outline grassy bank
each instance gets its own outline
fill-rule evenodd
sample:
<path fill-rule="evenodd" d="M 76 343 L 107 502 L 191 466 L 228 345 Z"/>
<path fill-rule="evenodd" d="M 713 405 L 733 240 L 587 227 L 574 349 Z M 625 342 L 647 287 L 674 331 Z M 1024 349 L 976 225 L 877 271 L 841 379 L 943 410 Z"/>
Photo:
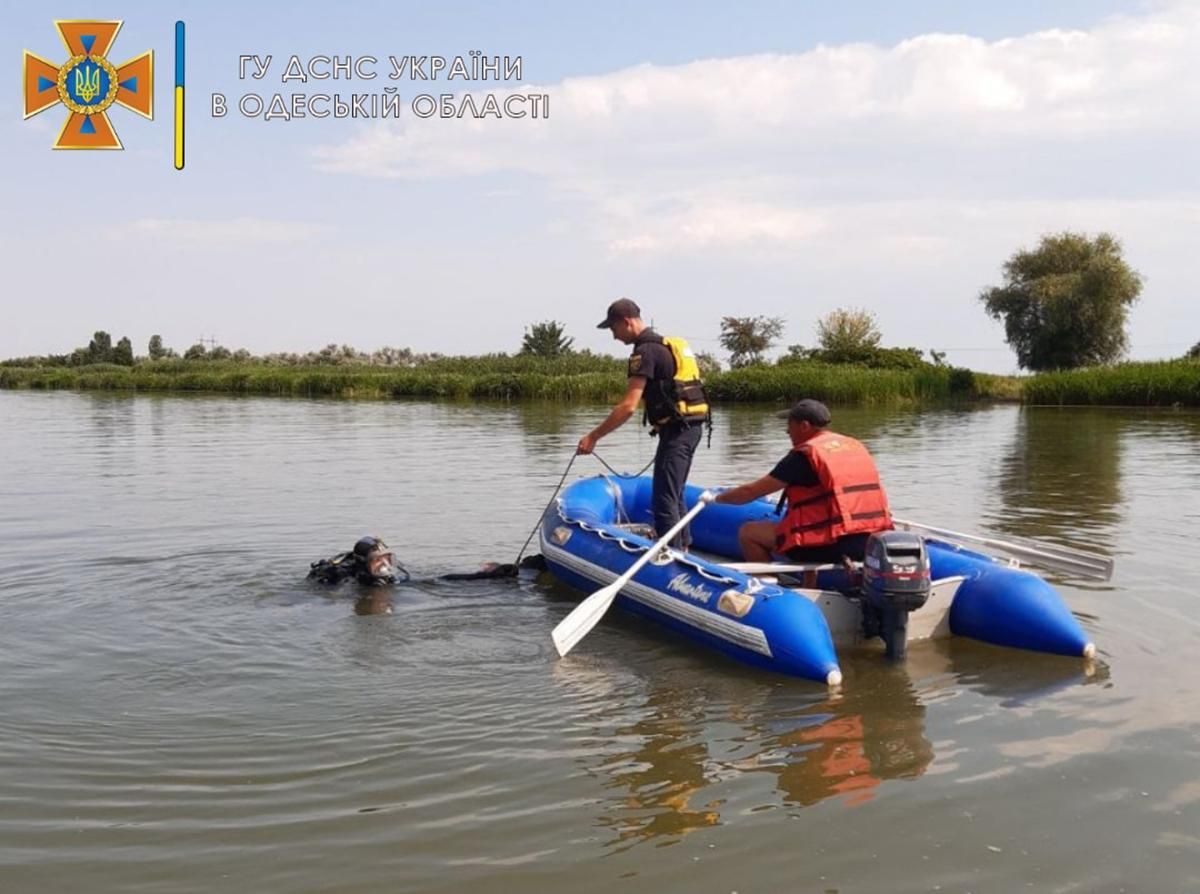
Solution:
<path fill-rule="evenodd" d="M 193 392 L 371 399 L 406 398 L 607 402 L 617 399 L 625 390 L 625 363 L 618 359 L 592 356 L 549 360 L 502 357 L 443 358 L 412 368 L 360 365 L 281 366 L 227 361 L 145 361 L 131 367 L 115 365 L 21 367 L 0 366 L 0 388 L 99 390 L 145 392 Z M 715 403 L 784 402 L 808 395 L 840 405 L 912 405 L 958 401 L 1016 401 L 1050 405 L 1200 406 L 1200 364 L 1190 360 L 1153 363 L 1137 363 L 1017 378 L 928 365 L 915 369 L 872 369 L 855 366 L 804 363 L 746 368 L 714 374 L 706 380 Z"/>
<path fill-rule="evenodd" d="M 75 367 L 0 367 L 0 387 L 151 392 L 194 392 L 378 399 L 408 397 L 513 400 L 613 401 L 625 392 L 625 361 L 595 356 L 540 360 L 534 357 L 442 358 L 414 368 L 356 365 L 279 366 L 223 361 L 146 361 L 131 367 L 103 364 Z M 911 370 L 883 370 L 809 363 L 772 367 L 756 367 L 714 374 L 707 380 L 714 402 L 782 402 L 809 395 L 840 404 L 910 404 L 970 399 L 1019 400 L 1020 380 L 932 366 Z"/>
<path fill-rule="evenodd" d="M 840 405 L 855 404 L 877 405 L 934 403 L 961 400 L 1020 400 L 1020 381 L 1014 378 L 975 373 L 969 370 L 927 365 L 917 369 L 874 369 L 848 365 L 830 365 L 814 363 L 797 363 L 771 367 L 752 367 L 723 373 L 709 380 L 710 393 L 715 402 L 772 402 L 793 400 L 802 396 L 810 396 Z"/>
<path fill-rule="evenodd" d="M 1168 406 L 1200 406 L 1200 363 L 1193 360 L 1175 360 L 1159 362 L 1119 364 L 1115 366 L 1037 374 L 1024 382 L 1024 399 L 1026 403 L 1042 405 Z"/>
<path fill-rule="evenodd" d="M 434 398 L 606 400 L 621 394 L 624 386 L 623 366 L 608 372 L 491 371 L 480 369 L 472 372 L 449 369 L 404 369 L 370 366 L 275 366 L 203 361 L 189 362 L 177 361 L 170 370 L 150 362 L 133 367 L 102 365 L 71 368 L 0 368 L 0 387 L 13 388 L 96 390 L 150 392 L 206 392 L 261 395 L 379 399 L 409 397 Z"/>

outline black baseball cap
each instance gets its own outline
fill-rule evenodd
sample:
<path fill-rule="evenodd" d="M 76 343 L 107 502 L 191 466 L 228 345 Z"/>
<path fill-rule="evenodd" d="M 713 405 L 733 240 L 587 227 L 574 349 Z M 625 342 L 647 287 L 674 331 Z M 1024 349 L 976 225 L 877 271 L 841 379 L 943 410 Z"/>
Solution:
<path fill-rule="evenodd" d="M 827 426 L 831 420 L 831 414 L 826 405 L 814 399 L 803 399 L 796 402 L 790 409 L 780 411 L 775 415 L 780 418 L 787 418 L 799 421 L 806 421 L 818 428 Z"/>
<path fill-rule="evenodd" d="M 627 298 L 620 298 L 611 303 L 608 308 L 605 320 L 598 324 L 597 328 L 610 328 L 616 320 L 624 318 L 640 318 L 641 313 L 640 308 L 635 302 Z"/>

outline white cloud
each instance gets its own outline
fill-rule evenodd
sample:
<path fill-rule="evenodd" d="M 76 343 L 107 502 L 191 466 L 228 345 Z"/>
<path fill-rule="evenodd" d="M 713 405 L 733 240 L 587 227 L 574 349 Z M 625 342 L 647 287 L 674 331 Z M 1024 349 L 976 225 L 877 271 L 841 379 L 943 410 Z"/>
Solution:
<path fill-rule="evenodd" d="M 111 242 L 78 247 L 80 264 L 110 265 L 124 287 L 105 303 L 103 326 L 133 333 L 159 312 L 164 282 L 170 281 L 176 344 L 214 330 L 229 344 L 271 351 L 364 338 L 450 353 L 512 349 L 526 320 L 563 319 L 581 347 L 613 351 L 613 342 L 593 325 L 611 297 L 628 293 L 664 326 L 714 351 L 720 318 L 729 313 L 779 315 L 789 322 L 782 344 L 812 342 L 815 320 L 835 307 L 862 306 L 878 314 L 887 343 L 949 350 L 951 362 L 999 372 L 1013 368 L 1000 325 L 987 318 L 975 296 L 999 281 L 1004 257 L 1056 229 L 1113 230 L 1147 283 L 1129 323 L 1135 356 L 1179 355 L 1194 342 L 1195 245 L 1200 237 L 1200 172 L 1194 157 L 1200 131 L 1200 3 L 1107 20 L 1085 31 L 1049 31 L 992 42 L 955 34 L 927 34 L 890 46 L 845 44 L 796 53 L 699 60 L 679 66 L 645 65 L 523 90 L 551 94 L 550 119 L 384 121 L 320 150 L 313 161 L 326 175 L 300 178 L 308 222 L 255 217 L 241 194 L 216 185 L 199 205 L 175 195 L 152 216 L 105 231 L 134 248 L 114 256 Z M 57 242 L 22 229 L 5 242 L 16 289 L 35 293 L 56 288 Z M 6 337 L 14 354 L 57 349 L 63 304 Z M 393 320 L 365 333 L 361 320 Z M 416 299 L 430 314 L 406 313 Z M 40 149 L 43 165 L 63 161 Z M 394 180 L 352 184 L 348 177 Z M 84 318 L 96 310 L 79 299 Z"/>
<path fill-rule="evenodd" d="M 652 215 L 631 214 L 628 228 L 620 226 L 620 217 L 610 214 L 612 232 L 607 246 L 616 253 L 656 252 L 673 249 L 764 244 L 784 247 L 802 242 L 822 230 L 825 224 L 821 215 L 799 209 L 782 208 L 763 203 L 715 200 L 693 203 L 673 213 Z"/>
<path fill-rule="evenodd" d="M 587 235 L 612 252 L 636 255 L 784 249 L 820 240 L 856 239 L 864 203 L 881 204 L 899 227 L 885 237 L 893 251 L 933 258 L 955 235 L 942 205 L 937 216 L 924 215 L 931 198 L 957 203 L 960 216 L 990 203 L 1140 200 L 1170 188 L 1162 171 L 1183 160 L 1200 135 L 1200 5 L 1180 3 L 1137 17 L 1114 18 L 1088 31 L 1053 30 L 992 42 L 964 35 L 930 33 L 887 47 L 864 44 L 821 46 L 805 53 L 704 60 L 676 66 L 641 65 L 597 77 L 570 78 L 546 88 L 520 88 L 552 95 L 549 120 L 406 120 L 378 124 L 342 144 L 317 149 L 315 163 L 323 171 L 372 177 L 417 179 L 519 172 L 541 179 L 552 193 L 583 202 L 591 212 L 576 219 Z M 1046 228 L 1061 228 L 1051 213 Z"/>
<path fill-rule="evenodd" d="M 133 236 L 179 244 L 198 246 L 290 243 L 314 238 L 327 230 L 324 226 L 300 222 L 241 217 L 227 220 L 214 220 L 163 218 L 142 218 L 114 228 L 113 237 L 126 238 Z"/>

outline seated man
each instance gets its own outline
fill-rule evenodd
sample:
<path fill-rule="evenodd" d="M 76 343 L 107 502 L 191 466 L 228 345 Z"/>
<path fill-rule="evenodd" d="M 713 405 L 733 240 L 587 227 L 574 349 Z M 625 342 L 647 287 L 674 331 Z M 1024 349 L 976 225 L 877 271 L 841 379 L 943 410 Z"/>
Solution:
<path fill-rule="evenodd" d="M 770 562 L 773 551 L 797 563 L 840 564 L 846 558 L 861 562 L 869 534 L 892 529 L 891 515 L 875 464 L 865 446 L 856 440 L 827 430 L 831 415 L 824 403 L 806 398 L 778 415 L 787 417 L 787 430 L 794 449 L 763 478 L 717 493 L 716 503 L 743 504 L 785 488 L 780 506 L 786 505 L 786 513 L 778 524 L 768 520 L 747 522 L 739 528 L 738 539 L 745 561 Z"/>

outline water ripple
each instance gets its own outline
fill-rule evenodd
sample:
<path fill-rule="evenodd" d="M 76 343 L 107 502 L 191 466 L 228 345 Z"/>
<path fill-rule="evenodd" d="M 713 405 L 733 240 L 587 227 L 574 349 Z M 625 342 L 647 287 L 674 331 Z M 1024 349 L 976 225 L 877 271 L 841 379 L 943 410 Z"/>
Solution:
<path fill-rule="evenodd" d="M 1021 654 L 965 641 L 912 645 L 906 667 L 886 667 L 870 652 L 845 656 L 841 692 L 752 671 L 639 623 L 609 617 L 567 660 L 556 659 L 548 632 L 571 608 L 561 588 L 530 579 L 449 584 L 435 576 L 511 559 L 559 479 L 574 442 L 604 408 L 341 402 L 0 392 L 0 422 L 23 437 L 5 442 L 0 538 L 0 883 L 6 890 L 253 891 L 502 890 L 744 890 L 752 880 L 765 889 L 901 890 L 1109 889 L 1133 876 L 1147 890 L 1182 890 L 1197 856 L 1194 764 L 1200 684 L 1178 661 L 1200 642 L 1193 604 L 1200 578 L 1185 558 L 1200 507 L 1186 497 L 1200 478 L 1200 416 L 995 408 L 923 413 L 839 409 L 839 425 L 877 451 L 897 511 L 948 527 L 1088 545 L 1117 555 L 1117 573 L 1107 586 L 1055 581 L 1101 652 L 1094 662 Z M 733 481 L 759 475 L 787 449 L 775 422 L 752 409 L 722 413 L 713 449 L 698 454 L 694 481 Z M 303 579 L 309 561 L 344 550 L 365 532 L 385 536 L 417 579 L 389 594 L 322 588 Z M 605 459 L 624 469 L 644 466 L 654 445 L 631 428 L 606 440 Z"/>

